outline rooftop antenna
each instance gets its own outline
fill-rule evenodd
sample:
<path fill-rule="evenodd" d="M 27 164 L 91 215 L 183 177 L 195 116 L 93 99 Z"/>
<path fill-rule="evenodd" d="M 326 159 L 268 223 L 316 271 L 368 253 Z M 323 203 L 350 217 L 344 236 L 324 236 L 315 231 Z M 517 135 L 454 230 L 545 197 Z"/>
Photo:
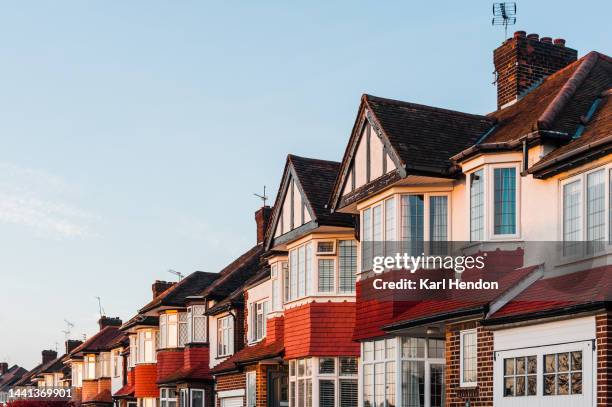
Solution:
<path fill-rule="evenodd" d="M 256 193 L 252 194 L 254 195 L 262 200 L 264 208 L 266 205 L 266 201 L 268 200 L 268 196 L 266 194 L 266 187 L 264 184 L 263 190 L 263 194 L 261 195 Z"/>
<path fill-rule="evenodd" d="M 168 269 L 167 272 L 176 275 L 179 279 L 180 282 L 184 277 L 185 276 L 181 273 L 172 269 Z"/>
<path fill-rule="evenodd" d="M 74 328 L 75 325 L 71 322 L 66 319 L 64 319 L 64 321 L 66 325 L 66 329 L 61 331 L 64 333 L 66 342 L 68 340 L 71 332 L 71 329 Z"/>
<path fill-rule="evenodd" d="M 493 11 L 492 26 L 504 26 L 505 34 L 504 39 L 508 38 L 508 26 L 516 24 L 516 14 L 517 8 L 515 2 L 505 2 L 501 3 L 493 3 Z"/>
<path fill-rule="evenodd" d="M 101 303 L 101 297 L 97 296 L 95 298 L 97 299 L 99 307 L 99 311 L 100 317 L 104 316 L 105 314 L 104 310 Z"/>

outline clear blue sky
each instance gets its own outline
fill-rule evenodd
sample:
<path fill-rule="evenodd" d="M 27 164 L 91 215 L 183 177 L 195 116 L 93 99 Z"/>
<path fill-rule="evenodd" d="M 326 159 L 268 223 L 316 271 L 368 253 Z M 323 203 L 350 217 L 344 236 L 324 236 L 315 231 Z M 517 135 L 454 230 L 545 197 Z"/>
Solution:
<path fill-rule="evenodd" d="M 165 270 L 172 268 L 187 273 L 195 270 L 216 271 L 255 242 L 253 213 L 260 203 L 252 194 L 267 185 L 274 196 L 287 153 L 337 160 L 341 159 L 362 92 L 483 114 L 495 109 L 492 51 L 503 40 L 503 29 L 490 26 L 491 1 L 418 2 L 400 1 L 253 2 L 149 1 L 69 1 L 5 2 L 0 9 L 0 333 L 0 359 L 32 368 L 40 359 L 40 351 L 63 342 L 64 317 L 76 324 L 72 336 L 91 335 L 96 329 L 98 294 L 108 315 L 128 318 L 150 298 L 150 284 L 156 279 L 173 279 Z M 612 2 L 603 0 L 585 2 L 519 1 L 518 29 L 564 39 L 582 55 L 592 49 L 610 54 Z"/>

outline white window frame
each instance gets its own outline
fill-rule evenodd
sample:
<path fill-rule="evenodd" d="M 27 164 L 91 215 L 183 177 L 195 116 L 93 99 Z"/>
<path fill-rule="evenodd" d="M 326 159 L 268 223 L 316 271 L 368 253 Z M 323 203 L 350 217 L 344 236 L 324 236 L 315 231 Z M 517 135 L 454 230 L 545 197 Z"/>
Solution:
<path fill-rule="evenodd" d="M 190 407 L 190 393 L 188 388 L 180 388 L 179 393 L 178 391 L 179 399 L 179 406 L 182 407 Z"/>
<path fill-rule="evenodd" d="M 137 331 L 138 344 L 137 347 L 138 347 L 137 364 L 156 363 L 156 331 L 152 329 L 143 329 Z"/>
<path fill-rule="evenodd" d="M 234 340 L 233 335 L 233 317 L 230 315 L 228 315 L 217 319 L 217 357 L 225 357 L 233 354 L 233 344 Z M 226 331 L 228 335 L 228 343 L 223 343 L 224 335 Z M 225 347 L 226 351 L 222 354 L 221 349 Z"/>
<path fill-rule="evenodd" d="M 460 387 L 465 388 L 476 387 L 478 384 L 478 378 L 473 382 L 465 381 L 463 376 L 464 368 L 464 337 L 467 335 L 475 335 L 476 343 L 476 353 L 475 357 L 476 361 L 476 378 L 478 376 L 478 336 L 477 329 L 469 329 L 467 330 L 463 330 L 459 332 L 460 338 L 460 350 L 459 354 L 460 362 Z"/>
<path fill-rule="evenodd" d="M 587 203 L 588 195 L 588 186 L 587 181 L 590 174 L 603 171 L 604 175 L 604 229 L 605 237 L 603 243 L 603 250 L 587 254 L 588 256 L 609 253 L 612 248 L 612 231 L 610 218 L 612 210 L 611 206 L 612 204 L 610 186 L 612 179 L 612 164 L 607 164 L 590 169 L 563 179 L 559 181 L 558 194 L 559 198 L 558 241 L 565 242 L 564 227 L 564 187 L 569 184 L 578 181 L 580 182 L 580 206 L 579 208 L 581 216 L 581 235 L 580 239 L 583 243 L 588 241 L 588 207 Z M 567 258 L 577 258 L 584 257 L 587 253 L 583 252 L 575 255 L 568 255 Z"/>
<path fill-rule="evenodd" d="M 162 407 L 178 407 L 178 393 L 176 389 L 175 388 L 161 387 L 160 390 L 159 406 Z M 175 393 L 175 397 L 169 397 L 170 391 L 174 391 Z M 174 403 L 173 405 L 170 403 Z"/>
<path fill-rule="evenodd" d="M 189 389 L 189 407 L 193 407 L 194 403 L 193 402 L 194 394 L 199 393 L 200 393 L 202 397 L 201 396 L 202 403 L 202 407 L 205 407 L 205 390 L 203 389 Z"/>
<path fill-rule="evenodd" d="M 484 167 L 487 169 L 485 177 L 485 189 L 488 193 L 485 192 L 485 222 L 488 226 L 490 240 L 511 240 L 519 238 L 521 235 L 521 185 L 521 179 L 520 163 L 514 162 L 502 163 L 489 164 Z M 494 170 L 502 168 L 514 168 L 515 172 L 516 189 L 515 194 L 515 221 L 516 229 L 514 234 L 495 234 L 494 227 L 495 205 L 494 182 Z M 488 217 L 486 207 L 488 206 L 490 208 Z"/>
<path fill-rule="evenodd" d="M 84 356 L 83 363 L 83 380 L 93 380 L 97 379 L 96 356 L 95 354 L 88 354 Z"/>
<path fill-rule="evenodd" d="M 331 256 L 335 255 L 337 250 L 336 247 L 336 241 L 333 239 L 321 239 L 316 241 L 316 249 L 314 254 L 320 256 Z M 321 252 L 317 249 L 319 249 L 319 244 L 322 243 L 331 243 L 332 245 L 332 251 L 328 252 L 324 252 L 326 251 Z"/>
<path fill-rule="evenodd" d="M 255 343 L 259 342 L 265 338 L 267 334 L 267 315 L 269 311 L 269 302 L 267 298 L 262 300 L 252 302 L 249 306 L 249 312 L 250 314 L 248 318 L 249 320 L 248 328 L 249 332 L 249 343 Z M 257 321 L 260 314 L 262 323 L 261 330 L 257 329 Z M 257 335 L 261 334 L 261 336 Z"/>
<path fill-rule="evenodd" d="M 246 393 L 245 395 L 246 407 L 257 406 L 257 393 L 256 372 L 254 371 L 246 372 Z M 253 385 L 253 392 L 252 396 L 249 387 L 250 385 Z M 254 400 L 250 400 L 253 396 Z"/>
<path fill-rule="evenodd" d="M 208 340 L 207 336 L 208 334 L 208 318 L 205 314 L 206 310 L 206 305 L 202 304 L 194 304 L 187 308 L 187 343 L 206 343 Z M 193 328 L 196 320 L 203 320 L 204 330 L 202 337 L 197 337 L 196 339 L 196 334 Z"/>
<path fill-rule="evenodd" d="M 121 376 L 121 372 L 119 368 L 119 364 L 120 354 L 119 350 L 113 350 L 111 354 L 112 372 L 112 376 L 116 378 Z"/>

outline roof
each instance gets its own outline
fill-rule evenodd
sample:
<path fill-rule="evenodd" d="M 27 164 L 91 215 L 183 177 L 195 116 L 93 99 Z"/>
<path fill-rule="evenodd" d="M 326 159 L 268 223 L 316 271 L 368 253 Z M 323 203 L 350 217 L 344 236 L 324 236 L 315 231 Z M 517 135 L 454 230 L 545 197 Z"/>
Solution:
<path fill-rule="evenodd" d="M 259 269 L 260 256 L 263 252 L 263 244 L 257 244 L 244 253 L 220 271 L 217 279 L 199 293 L 202 296 L 214 299 L 222 299 L 229 295 L 244 284 L 244 282 L 256 273 Z"/>
<path fill-rule="evenodd" d="M 81 404 L 85 405 L 95 403 L 113 403 L 111 391 L 107 389 L 108 390 L 103 390 L 98 393 L 94 396 L 81 403 Z"/>
<path fill-rule="evenodd" d="M 119 328 L 121 331 L 125 331 L 133 327 L 138 326 L 159 326 L 159 316 L 144 315 L 139 313 L 126 322 Z"/>
<path fill-rule="evenodd" d="M 491 324 L 509 320 L 519 320 L 543 317 L 550 314 L 570 312 L 575 309 L 590 305 L 596 307 L 601 307 L 612 298 L 612 266 L 605 266 L 584 271 L 580 271 L 557 277 L 539 279 L 511 301 L 488 318 L 487 323 Z"/>
<path fill-rule="evenodd" d="M 65 366 L 64 363 L 68 355 L 63 355 L 53 360 L 52 360 L 41 366 L 37 375 L 48 373 L 48 374 L 53 373 L 57 373 L 62 372 Z"/>
<path fill-rule="evenodd" d="M 216 315 L 229 309 L 234 306 L 243 304 L 244 298 L 244 291 L 257 284 L 269 277 L 271 271 L 270 267 L 264 267 L 250 278 L 241 286 L 222 300 L 206 311 L 206 315 Z"/>
<path fill-rule="evenodd" d="M 134 397 L 135 388 L 135 384 L 128 384 L 130 383 L 126 384 L 113 395 L 113 397 L 120 398 L 127 398 Z"/>
<path fill-rule="evenodd" d="M 219 274 L 199 271 L 197 271 L 190 274 L 177 283 L 167 289 L 139 310 L 139 313 L 144 313 L 161 306 L 185 306 L 187 297 L 195 295 L 199 293 L 219 277 Z"/>
<path fill-rule="evenodd" d="M 275 238 L 274 234 L 283 208 L 283 204 L 291 179 L 295 180 L 295 184 L 301 193 L 305 204 L 312 216 L 312 220 L 299 227 L 297 227 L 291 231 L 302 230 L 306 234 L 310 229 L 303 229 L 308 225 L 313 229 L 319 226 L 329 226 L 354 227 L 354 220 L 350 215 L 336 212 L 333 214 L 328 204 L 342 163 L 332 161 L 310 158 L 289 154 L 286 160 L 284 171 L 276 197 L 270 224 L 266 232 L 266 250 L 272 249 L 274 240 L 288 235 L 289 231 Z"/>
<path fill-rule="evenodd" d="M 15 383 L 21 379 L 21 377 L 28 373 L 26 369 L 17 365 L 14 365 L 8 369 L 4 374 L 0 376 L 0 391 L 4 391 L 6 389 L 13 386 Z"/>
<path fill-rule="evenodd" d="M 157 381 L 157 384 L 168 384 L 190 380 L 195 380 L 206 381 L 214 379 L 211 374 L 208 362 L 202 362 L 193 367 L 187 368 L 189 367 L 184 366 L 169 375 L 162 378 Z"/>
<path fill-rule="evenodd" d="M 505 268 L 495 265 L 489 269 L 480 270 L 476 269 L 465 270 L 461 277 L 461 282 L 475 282 L 481 279 L 498 282 L 500 290 L 458 290 L 447 288 L 446 292 L 437 293 L 439 298 L 422 300 L 417 302 L 395 318 L 392 323 L 382 329 L 391 330 L 401 327 L 416 326 L 426 323 L 445 320 L 452 317 L 481 314 L 487 310 L 488 306 L 518 284 L 518 283 L 537 270 L 539 266 L 533 266 L 516 269 Z M 422 278 L 415 276 L 420 273 L 415 273 L 413 278 Z"/>
<path fill-rule="evenodd" d="M 106 326 L 84 342 L 70 353 L 70 356 L 75 356 L 79 354 L 90 353 L 96 353 L 111 350 L 120 338 L 124 338 L 125 334 L 116 326 Z"/>
<path fill-rule="evenodd" d="M 240 366 L 261 360 L 277 357 L 282 355 L 284 351 L 284 343 L 281 341 L 277 341 L 269 343 L 265 340 L 251 346 L 247 346 L 213 368 L 212 371 L 213 375 L 221 374 L 233 371 L 239 370 Z"/>
<path fill-rule="evenodd" d="M 28 385 L 32 383 L 31 381 L 39 372 L 43 364 L 41 363 L 25 374 L 17 381 L 12 385 L 17 386 L 23 386 Z"/>

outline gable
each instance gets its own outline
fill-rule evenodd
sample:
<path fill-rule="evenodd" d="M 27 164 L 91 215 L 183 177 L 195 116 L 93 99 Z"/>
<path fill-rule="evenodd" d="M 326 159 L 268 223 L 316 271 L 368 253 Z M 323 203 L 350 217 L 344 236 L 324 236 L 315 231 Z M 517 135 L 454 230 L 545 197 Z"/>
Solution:
<path fill-rule="evenodd" d="M 391 156 L 392 152 L 383 138 L 383 134 L 367 119 L 363 121 L 357 141 L 352 160 L 348 170 L 343 189 L 342 196 L 344 196 L 384 175 L 394 171 L 398 168 Z"/>
<path fill-rule="evenodd" d="M 311 221 L 312 215 L 302 191 L 294 176 L 290 173 L 280 201 L 282 205 L 277 212 L 276 223 L 273 236 L 276 238 Z"/>

